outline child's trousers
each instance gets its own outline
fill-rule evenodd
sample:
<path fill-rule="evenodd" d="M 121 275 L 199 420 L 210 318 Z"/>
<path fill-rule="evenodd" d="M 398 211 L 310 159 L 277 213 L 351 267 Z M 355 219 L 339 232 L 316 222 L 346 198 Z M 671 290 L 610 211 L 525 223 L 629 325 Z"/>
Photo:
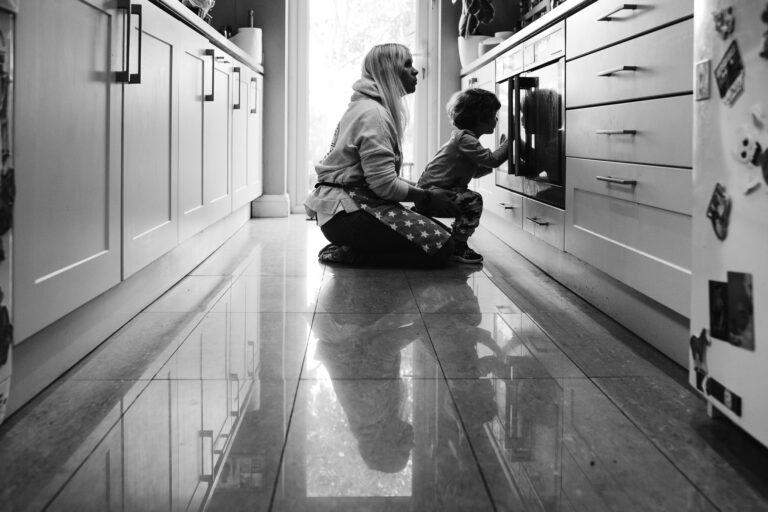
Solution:
<path fill-rule="evenodd" d="M 459 242 L 466 242 L 478 227 L 483 208 L 483 200 L 482 195 L 474 191 L 464 188 L 445 189 L 433 187 L 429 190 L 439 190 L 447 194 L 459 208 L 461 213 L 457 216 L 452 224 L 452 237 Z M 441 212 L 431 209 L 423 210 L 419 208 L 418 212 L 433 217 L 444 217 Z"/>

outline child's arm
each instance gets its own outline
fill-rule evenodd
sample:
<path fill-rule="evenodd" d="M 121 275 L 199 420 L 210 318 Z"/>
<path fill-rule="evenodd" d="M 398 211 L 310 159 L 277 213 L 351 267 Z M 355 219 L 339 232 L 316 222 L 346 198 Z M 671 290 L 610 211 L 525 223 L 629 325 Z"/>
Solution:
<path fill-rule="evenodd" d="M 492 173 L 495 167 L 491 167 L 484 165 L 479 165 L 474 175 L 474 178 L 479 178 L 487 175 Z M 500 138 L 500 145 L 498 151 L 504 147 L 508 147 L 506 135 L 502 134 Z"/>
<path fill-rule="evenodd" d="M 500 165 L 507 160 L 509 143 L 504 137 L 498 147 L 494 152 L 487 148 L 483 147 L 479 140 L 470 134 L 464 133 L 460 138 L 458 146 L 459 151 L 468 157 L 480 167 L 492 169 Z M 480 168 L 478 172 L 483 171 Z"/>

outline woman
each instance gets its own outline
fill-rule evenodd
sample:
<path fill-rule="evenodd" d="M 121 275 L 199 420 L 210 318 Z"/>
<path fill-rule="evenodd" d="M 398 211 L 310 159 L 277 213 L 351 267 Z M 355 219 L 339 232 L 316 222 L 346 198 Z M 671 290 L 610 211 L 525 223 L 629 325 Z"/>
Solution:
<path fill-rule="evenodd" d="M 337 126 L 329 152 L 316 167 L 319 182 L 304 204 L 310 214 L 314 213 L 323 233 L 331 243 L 319 252 L 320 262 L 378 266 L 415 267 L 438 267 L 444 265 L 453 253 L 453 242 L 445 228 L 431 219 L 403 207 L 399 201 L 415 202 L 418 207 L 430 205 L 430 211 L 441 211 L 455 217 L 459 210 L 443 193 L 424 190 L 399 177 L 401 158 L 400 148 L 408 114 L 403 99 L 405 95 L 415 92 L 418 71 L 414 69 L 411 52 L 403 45 L 390 43 L 374 46 L 365 57 L 361 78 L 353 86 L 354 93 L 347 110 Z"/>

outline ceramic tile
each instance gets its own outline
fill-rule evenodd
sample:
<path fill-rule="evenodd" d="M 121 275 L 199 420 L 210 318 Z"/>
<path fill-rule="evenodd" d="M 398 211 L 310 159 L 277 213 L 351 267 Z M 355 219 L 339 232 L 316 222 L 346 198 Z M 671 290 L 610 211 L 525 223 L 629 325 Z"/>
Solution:
<path fill-rule="evenodd" d="M 187 276 L 178 283 L 148 307 L 145 311 L 150 312 L 177 312 L 206 311 L 231 284 L 231 276 Z"/>
<path fill-rule="evenodd" d="M 435 362 L 436 357 L 420 315 L 391 313 L 383 314 L 318 313 L 314 317 L 305 367 L 302 375 L 302 379 L 320 379 L 324 378 L 347 379 L 442 378 L 436 364 L 426 365 L 424 359 Z"/>
<path fill-rule="evenodd" d="M 409 277 L 411 287 L 420 311 L 426 313 L 520 313 L 518 306 L 511 300 L 487 277 L 474 274 L 466 278 L 460 278 L 437 276 L 433 278 Z"/>
<path fill-rule="evenodd" d="M 189 275 L 231 275 L 238 275 L 248 266 L 253 259 L 262 253 L 262 243 L 246 229 L 240 229 L 212 254 L 192 271 Z"/>
<path fill-rule="evenodd" d="M 405 269 L 404 272 L 409 279 L 416 278 L 432 279 L 436 277 L 452 277 L 456 278 L 467 279 L 473 276 L 485 276 L 483 265 L 475 264 L 464 264 L 453 262 L 449 262 L 445 267 L 433 269 Z"/>
<path fill-rule="evenodd" d="M 482 313 L 478 314 L 424 314 L 424 320 L 442 368 L 448 379 L 478 378 L 495 376 L 501 378 L 512 376 L 518 378 L 583 377 L 582 373 L 525 314 L 515 314 Z"/>
<path fill-rule="evenodd" d="M 315 310 L 321 279 L 321 275 L 293 276 L 274 276 L 240 275 L 213 308 L 214 311 L 253 312 L 311 312 Z"/>
<path fill-rule="evenodd" d="M 395 275 L 388 277 L 347 277 L 327 276 L 323 280 L 318 299 L 317 312 L 350 313 L 418 313 L 418 309 L 407 281 L 405 277 Z"/>
<path fill-rule="evenodd" d="M 595 378 L 597 385 L 659 449 L 698 488 L 705 489 L 707 496 L 718 509 L 724 511 L 768 510 L 768 489 L 764 485 L 768 468 L 768 451 L 754 440 L 746 438 L 731 422 L 713 420 L 707 416 L 705 402 L 692 391 L 667 377 Z"/>
<path fill-rule="evenodd" d="M 350 380 L 321 379 L 301 381 L 287 440 L 282 468 L 277 486 L 273 511 L 327 510 L 348 511 L 369 510 L 449 510 L 494 510 L 470 446 L 466 443 L 444 383 L 438 380 L 404 379 Z"/>
<path fill-rule="evenodd" d="M 511 486 L 518 491 L 526 509 L 561 511 L 565 503 L 577 510 L 670 510 L 716 510 L 698 488 L 690 482 L 624 414 L 589 379 L 493 379 L 484 389 L 475 384 L 466 400 L 462 398 L 466 381 L 449 381 L 449 386 L 496 500 L 504 509 L 517 510 L 518 503 L 507 504 L 498 496 Z"/>
<path fill-rule="evenodd" d="M 138 315 L 114 334 L 74 369 L 71 378 L 78 380 L 97 380 L 101 379 L 124 380 L 151 379 L 166 362 L 203 317 L 202 312 L 170 313 L 149 313 L 145 312 Z"/>

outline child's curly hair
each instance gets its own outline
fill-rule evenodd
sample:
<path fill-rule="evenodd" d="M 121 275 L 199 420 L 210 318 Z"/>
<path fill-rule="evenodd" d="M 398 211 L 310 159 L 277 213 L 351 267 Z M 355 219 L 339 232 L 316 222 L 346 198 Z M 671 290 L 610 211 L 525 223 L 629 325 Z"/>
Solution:
<path fill-rule="evenodd" d="M 489 91 L 477 88 L 473 88 L 455 93 L 450 99 L 446 106 L 449 118 L 454 126 L 459 129 L 473 129 L 482 121 L 493 118 L 501 107 L 501 104 L 495 94 Z"/>

